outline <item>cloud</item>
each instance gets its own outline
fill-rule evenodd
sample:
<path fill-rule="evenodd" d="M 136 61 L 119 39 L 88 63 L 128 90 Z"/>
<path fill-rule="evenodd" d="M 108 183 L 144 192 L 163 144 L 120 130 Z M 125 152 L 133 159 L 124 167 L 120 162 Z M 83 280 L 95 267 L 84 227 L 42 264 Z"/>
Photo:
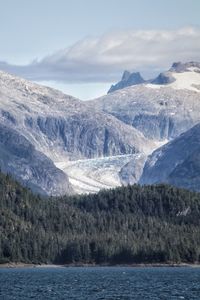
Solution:
<path fill-rule="evenodd" d="M 110 82 L 116 80 L 124 69 L 141 71 L 147 77 L 150 73 L 169 68 L 173 61 L 200 61 L 200 28 L 196 27 L 186 27 L 174 30 L 131 30 L 116 32 L 111 32 L 98 37 L 89 37 L 82 40 L 67 48 L 47 56 L 40 60 L 36 60 L 29 64 L 24 66 L 16 66 L 4 62 L 0 62 L 0 69 L 11 72 L 32 80 L 43 81 L 54 80 L 54 81 L 70 83 L 89 82 Z"/>

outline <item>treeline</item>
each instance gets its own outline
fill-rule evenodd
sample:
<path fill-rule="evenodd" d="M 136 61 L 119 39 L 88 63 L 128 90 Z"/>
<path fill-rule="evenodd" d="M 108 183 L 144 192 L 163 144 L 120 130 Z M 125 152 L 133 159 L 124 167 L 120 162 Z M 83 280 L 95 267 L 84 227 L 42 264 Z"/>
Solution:
<path fill-rule="evenodd" d="M 78 263 L 116 264 L 147 263 L 159 263 L 200 262 L 200 194 L 195 193 L 165 185 L 149 186 L 141 187 L 137 185 L 117 188 L 112 190 L 102 191 L 94 195 L 54 198 L 43 198 L 33 195 L 28 189 L 24 188 L 9 176 L 0 173 L 0 263 L 11 262 L 38 263 L 55 263 L 59 264 Z"/>

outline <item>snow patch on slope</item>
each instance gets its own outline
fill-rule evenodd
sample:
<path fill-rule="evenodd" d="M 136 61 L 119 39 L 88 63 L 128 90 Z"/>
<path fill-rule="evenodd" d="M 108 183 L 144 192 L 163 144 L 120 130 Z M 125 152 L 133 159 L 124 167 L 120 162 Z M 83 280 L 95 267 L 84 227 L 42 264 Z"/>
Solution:
<path fill-rule="evenodd" d="M 158 89 L 166 87 L 166 86 L 177 90 L 184 89 L 185 89 L 193 91 L 200 93 L 200 89 L 195 86 L 200 86 L 200 73 L 197 69 L 192 67 L 193 68 L 188 68 L 188 71 L 178 73 L 172 72 L 172 75 L 175 79 L 175 81 L 169 84 L 165 85 L 151 84 L 147 84 L 147 87 L 154 89 Z"/>

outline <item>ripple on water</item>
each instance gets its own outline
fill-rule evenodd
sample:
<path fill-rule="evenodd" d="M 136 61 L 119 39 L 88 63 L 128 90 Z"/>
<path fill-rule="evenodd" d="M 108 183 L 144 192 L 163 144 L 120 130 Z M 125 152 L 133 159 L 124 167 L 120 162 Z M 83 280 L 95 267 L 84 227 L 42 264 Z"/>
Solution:
<path fill-rule="evenodd" d="M 175 300 L 179 299 L 192 300 L 200 299 L 200 268 L 136 268 L 114 267 L 93 267 L 91 268 L 48 268 L 0 269 L 0 299 L 11 300 L 18 299 L 22 300 L 33 299 L 54 299 L 58 300 L 62 299 L 83 300 L 130 300 L 134 299 L 139 300 L 161 300 Z"/>

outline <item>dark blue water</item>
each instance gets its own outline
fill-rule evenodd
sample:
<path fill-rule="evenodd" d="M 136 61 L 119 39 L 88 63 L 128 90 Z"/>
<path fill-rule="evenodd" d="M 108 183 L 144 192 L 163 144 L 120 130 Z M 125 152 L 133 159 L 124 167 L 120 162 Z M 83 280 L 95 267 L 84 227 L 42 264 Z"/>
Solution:
<path fill-rule="evenodd" d="M 60 299 L 93 300 L 102 299 L 109 300 L 126 300 L 133 299 L 142 300 L 149 299 L 153 300 L 160 299 L 164 300 L 183 299 L 200 299 L 200 268 L 137 268 L 115 267 L 99 267 L 85 268 L 48 268 L 0 269 L 0 299 L 40 299 L 44 300 L 49 299 Z"/>

